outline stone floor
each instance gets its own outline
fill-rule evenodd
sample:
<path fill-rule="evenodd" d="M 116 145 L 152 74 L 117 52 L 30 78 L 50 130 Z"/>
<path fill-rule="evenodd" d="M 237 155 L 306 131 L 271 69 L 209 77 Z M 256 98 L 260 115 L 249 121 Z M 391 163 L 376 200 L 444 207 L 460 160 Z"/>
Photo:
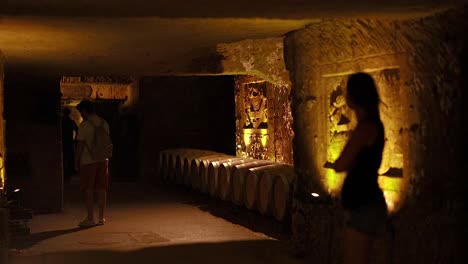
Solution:
<path fill-rule="evenodd" d="M 84 216 L 77 184 L 73 184 L 66 189 L 64 212 L 59 214 L 35 215 L 31 223 L 31 235 L 13 239 L 9 256 L 9 263 L 33 263 L 37 264 L 68 263 L 194 263 L 302 263 L 289 256 L 287 248 L 287 233 L 282 225 L 269 218 L 199 194 L 173 187 L 153 188 L 135 183 L 115 183 L 111 187 L 106 225 L 85 229 L 77 228 L 77 224 Z"/>

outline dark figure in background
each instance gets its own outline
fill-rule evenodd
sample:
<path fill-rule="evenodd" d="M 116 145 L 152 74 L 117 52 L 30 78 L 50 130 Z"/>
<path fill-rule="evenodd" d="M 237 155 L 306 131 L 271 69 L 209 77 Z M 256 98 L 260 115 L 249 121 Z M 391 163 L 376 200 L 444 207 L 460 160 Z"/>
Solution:
<path fill-rule="evenodd" d="M 351 75 L 347 83 L 347 90 L 346 101 L 349 107 L 355 112 L 358 123 L 339 158 L 330 166 L 337 172 L 348 171 L 341 194 L 342 203 L 346 213 L 346 227 L 344 233 L 344 263 L 369 263 L 371 247 L 375 237 L 383 228 L 387 217 L 387 208 L 383 193 L 378 185 L 378 170 L 381 164 L 384 144 L 384 128 L 380 118 L 379 107 L 380 99 L 373 78 L 364 72 Z"/>
<path fill-rule="evenodd" d="M 94 218 L 94 194 L 97 194 L 99 210 L 99 216 L 97 225 L 103 225 L 105 222 L 104 213 L 107 201 L 107 193 L 109 178 L 108 164 L 110 156 L 104 157 L 98 157 L 92 153 L 100 146 L 96 145 L 98 130 L 103 131 L 108 137 L 110 134 L 109 124 L 102 118 L 96 115 L 94 106 L 92 102 L 87 100 L 83 100 L 76 107 L 83 118 L 83 121 L 80 125 L 77 137 L 77 142 L 75 162 L 75 168 L 79 170 L 80 182 L 80 190 L 84 193 L 85 199 L 85 203 L 87 210 L 87 217 L 78 224 L 82 227 L 90 227 L 96 225 Z"/>
<path fill-rule="evenodd" d="M 75 173 L 74 164 L 74 132 L 77 133 L 78 131 L 78 127 L 75 122 L 75 121 L 70 118 L 70 114 L 71 112 L 69 108 L 63 108 L 62 127 L 62 138 L 63 160 L 63 166 L 64 180 L 66 183 L 70 182 L 71 176 Z"/>

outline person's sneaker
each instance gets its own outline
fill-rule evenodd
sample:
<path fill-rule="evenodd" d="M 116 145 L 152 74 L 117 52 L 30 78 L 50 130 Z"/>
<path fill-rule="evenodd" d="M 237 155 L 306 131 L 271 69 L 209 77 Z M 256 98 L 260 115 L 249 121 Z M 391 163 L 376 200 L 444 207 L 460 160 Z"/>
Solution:
<path fill-rule="evenodd" d="M 96 224 L 97 225 L 104 225 L 106 221 L 106 219 L 104 218 L 100 219 Z"/>
<path fill-rule="evenodd" d="M 81 221 L 79 224 L 80 227 L 91 227 L 96 225 L 94 221 L 95 220 L 84 219 L 86 220 Z"/>

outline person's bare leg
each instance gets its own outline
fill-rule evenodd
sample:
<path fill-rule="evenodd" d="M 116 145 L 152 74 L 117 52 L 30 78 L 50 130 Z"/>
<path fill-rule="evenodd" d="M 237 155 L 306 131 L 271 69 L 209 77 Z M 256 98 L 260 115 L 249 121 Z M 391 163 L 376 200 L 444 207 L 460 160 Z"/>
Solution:
<path fill-rule="evenodd" d="M 370 253 L 372 238 L 362 233 L 350 228 L 345 228 L 344 233 L 344 242 L 343 246 L 344 248 L 344 252 L 343 256 L 344 260 L 343 263 L 348 264 L 365 264 L 369 263 L 370 257 Z"/>
<path fill-rule="evenodd" d="M 85 193 L 85 200 L 87 211 L 87 219 L 90 220 L 94 220 L 94 191 L 92 190 L 86 190 Z"/>
<path fill-rule="evenodd" d="M 99 221 L 103 220 L 104 218 L 104 214 L 107 201 L 107 193 L 105 190 L 101 190 L 99 191 L 98 192 L 98 196 L 99 214 Z"/>

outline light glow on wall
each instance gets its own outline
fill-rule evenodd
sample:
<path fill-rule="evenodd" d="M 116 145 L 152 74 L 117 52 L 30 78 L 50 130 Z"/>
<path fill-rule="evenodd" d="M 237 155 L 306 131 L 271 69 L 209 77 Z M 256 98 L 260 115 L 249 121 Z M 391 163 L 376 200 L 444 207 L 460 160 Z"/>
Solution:
<path fill-rule="evenodd" d="M 3 190 L 5 185 L 5 175 L 4 164 L 4 160 L 2 155 L 0 155 L 0 190 Z"/>
<path fill-rule="evenodd" d="M 333 195 L 337 195 L 340 191 L 344 181 L 345 173 L 339 173 L 331 169 L 326 169 L 325 180 L 324 186 L 325 185 L 328 192 Z M 346 142 L 344 141 L 332 141 L 328 147 L 328 160 L 335 161 L 339 156 Z"/>
<path fill-rule="evenodd" d="M 0 190 L 3 190 L 4 189 L 5 181 L 5 174 L 3 169 L 1 170 L 0 171 Z"/>
<path fill-rule="evenodd" d="M 268 142 L 268 129 L 244 129 L 243 136 L 245 146 L 248 147 L 252 144 L 253 141 L 260 141 L 262 147 L 266 147 Z"/>
<path fill-rule="evenodd" d="M 246 147 L 250 146 L 251 140 L 251 134 L 247 132 L 244 129 L 243 139 L 244 137 L 244 143 Z"/>
<path fill-rule="evenodd" d="M 290 103 L 290 88 L 267 82 L 255 76 L 236 76 L 235 81 L 236 129 L 236 156 L 241 157 L 248 157 L 257 159 L 274 161 L 293 164 L 293 154 L 292 139 L 294 135 L 292 128 L 292 113 Z"/>
<path fill-rule="evenodd" d="M 268 136 L 268 130 L 266 129 L 261 129 L 260 133 L 261 137 L 261 143 L 263 147 L 266 147 L 267 146 Z"/>
<path fill-rule="evenodd" d="M 402 186 L 402 179 L 398 178 L 392 178 L 384 176 L 379 176 L 378 182 L 380 187 L 383 191 L 384 196 L 387 204 L 388 210 L 391 212 L 395 211 L 398 208 L 400 201 Z"/>

